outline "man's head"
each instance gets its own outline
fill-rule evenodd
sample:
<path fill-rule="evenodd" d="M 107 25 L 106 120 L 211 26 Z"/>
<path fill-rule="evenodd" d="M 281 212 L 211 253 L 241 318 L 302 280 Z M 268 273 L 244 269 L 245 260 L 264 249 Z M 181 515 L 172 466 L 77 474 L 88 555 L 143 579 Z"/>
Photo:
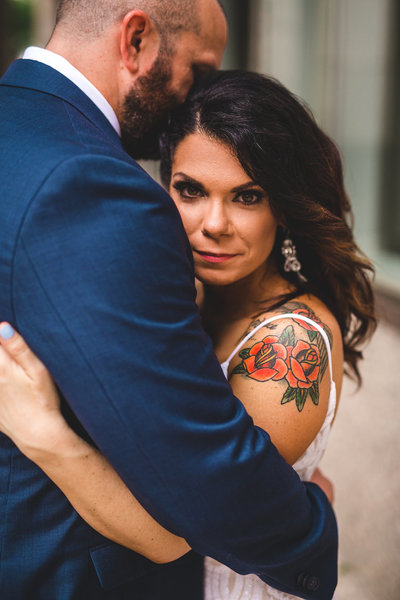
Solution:
<path fill-rule="evenodd" d="M 198 2 L 194 0 L 119 0 L 112 1 L 107 0 L 59 0 L 56 18 L 56 26 L 60 25 L 73 28 L 75 34 L 80 33 L 84 35 L 99 36 L 110 26 L 122 20 L 127 13 L 134 9 L 144 10 L 158 27 L 160 32 L 164 32 L 168 35 L 191 30 L 199 32 L 198 7 Z"/>
<path fill-rule="evenodd" d="M 219 0 L 60 0 L 57 15 L 56 27 L 48 48 L 63 55 L 88 77 L 105 96 L 114 108 L 120 121 L 124 140 L 131 151 L 138 155 L 136 148 L 144 137 L 148 137 L 159 125 L 168 110 L 184 100 L 197 73 L 219 67 L 226 42 L 227 28 L 225 17 Z"/>

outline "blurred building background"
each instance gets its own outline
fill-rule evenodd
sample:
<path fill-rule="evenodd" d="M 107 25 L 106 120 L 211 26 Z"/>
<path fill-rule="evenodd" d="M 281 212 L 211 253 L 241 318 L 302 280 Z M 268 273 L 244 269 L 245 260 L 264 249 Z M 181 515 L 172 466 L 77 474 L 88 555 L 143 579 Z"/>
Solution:
<path fill-rule="evenodd" d="M 226 57 L 226 65 L 246 67 L 278 78 L 291 90 L 306 100 L 322 127 L 340 144 L 344 158 L 347 188 L 354 208 L 357 239 L 361 247 L 374 261 L 377 267 L 377 283 L 382 292 L 396 300 L 400 299 L 400 117 L 398 109 L 400 102 L 400 0 L 253 0 L 246 2 L 239 0 L 224 0 L 231 19 L 231 47 Z"/>
<path fill-rule="evenodd" d="M 335 480 L 337 495 L 336 507 L 341 531 L 340 581 L 336 600 L 399 600 L 400 579 L 397 564 L 400 553 L 400 477 L 398 464 L 400 456 L 400 396 L 397 374 L 400 367 L 400 110 L 400 0 L 223 0 L 230 24 L 230 39 L 224 62 L 224 68 L 247 68 L 275 76 L 308 103 L 320 124 L 339 144 L 344 158 L 346 185 L 354 208 L 356 236 L 360 246 L 375 263 L 377 272 L 376 282 L 381 320 L 376 336 L 367 350 L 363 368 L 364 386 L 355 396 L 351 384 L 345 387 L 339 414 L 324 464 Z M 0 0 L 0 73 L 30 43 L 45 45 L 53 26 L 56 0 Z"/>

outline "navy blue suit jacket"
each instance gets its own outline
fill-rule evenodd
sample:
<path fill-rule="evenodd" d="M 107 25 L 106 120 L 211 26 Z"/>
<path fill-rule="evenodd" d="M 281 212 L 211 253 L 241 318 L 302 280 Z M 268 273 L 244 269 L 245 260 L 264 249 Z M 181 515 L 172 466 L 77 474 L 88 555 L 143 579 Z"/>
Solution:
<path fill-rule="evenodd" d="M 82 521 L 61 492 L 3 435 L 0 439 L 1 547 L 0 596 L 2 600 L 71 599 L 200 600 L 202 596 L 202 554 L 210 555 L 241 573 L 253 572 L 277 588 L 310 599 L 329 600 L 336 584 L 337 531 L 334 515 L 323 493 L 313 484 L 303 485 L 272 445 L 267 434 L 255 426 L 230 390 L 200 323 L 196 307 L 191 252 L 176 208 L 168 195 L 126 154 L 116 133 L 101 112 L 73 83 L 51 68 L 33 61 L 21 60 L 13 64 L 0 82 L 0 318 L 11 321 L 49 368 L 72 413 L 140 501 L 161 524 L 188 540 L 195 551 L 172 564 L 159 566 L 103 538 Z"/>

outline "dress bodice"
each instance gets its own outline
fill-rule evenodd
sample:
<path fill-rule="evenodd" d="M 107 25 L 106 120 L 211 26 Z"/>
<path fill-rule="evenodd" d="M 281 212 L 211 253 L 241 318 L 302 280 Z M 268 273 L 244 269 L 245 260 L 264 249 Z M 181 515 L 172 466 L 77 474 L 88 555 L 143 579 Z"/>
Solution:
<path fill-rule="evenodd" d="M 236 573 L 227 567 L 207 556 L 205 560 L 205 600 L 294 600 L 296 597 L 277 590 L 264 583 L 261 579 L 252 574 L 244 576 Z M 296 314 L 288 313 L 269 318 L 261 323 L 248 334 L 221 365 L 224 374 L 228 378 L 228 370 L 230 362 L 245 343 L 261 328 L 276 320 L 286 318 L 293 318 L 304 321 L 318 330 L 324 340 L 327 350 L 330 378 L 330 390 L 328 407 L 325 419 L 317 435 L 302 455 L 293 466 L 302 481 L 309 480 L 319 463 L 326 448 L 333 418 L 335 413 L 336 403 L 336 387 L 333 378 L 331 349 L 327 335 L 320 325 L 307 317 Z"/>

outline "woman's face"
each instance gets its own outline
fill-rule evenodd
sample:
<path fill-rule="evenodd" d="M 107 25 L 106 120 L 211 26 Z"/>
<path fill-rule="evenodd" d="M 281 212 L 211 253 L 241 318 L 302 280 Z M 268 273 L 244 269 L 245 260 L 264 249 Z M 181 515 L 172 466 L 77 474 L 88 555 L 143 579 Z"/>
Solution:
<path fill-rule="evenodd" d="M 170 193 L 178 208 L 193 251 L 196 275 L 203 282 L 210 285 L 227 285 L 239 281 L 255 272 L 266 263 L 274 245 L 277 226 L 277 221 L 272 213 L 266 193 L 250 179 L 228 146 L 201 133 L 194 133 L 186 137 L 177 147 L 172 166 Z"/>

